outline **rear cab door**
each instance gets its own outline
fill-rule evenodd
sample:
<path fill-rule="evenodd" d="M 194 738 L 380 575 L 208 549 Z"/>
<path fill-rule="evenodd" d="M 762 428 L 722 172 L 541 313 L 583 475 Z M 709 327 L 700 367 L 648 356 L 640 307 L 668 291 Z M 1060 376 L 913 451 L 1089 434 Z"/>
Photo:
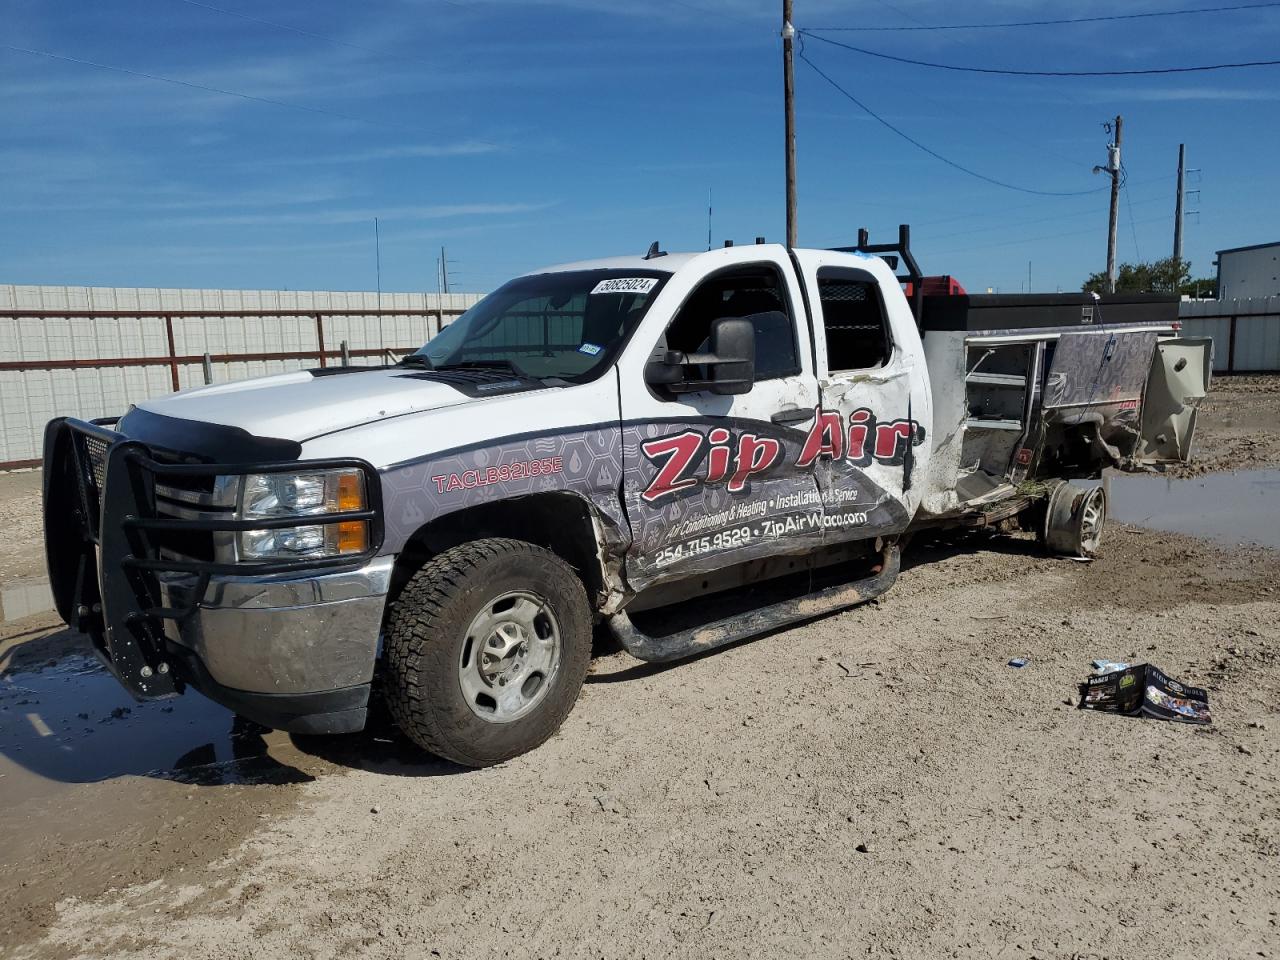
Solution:
<path fill-rule="evenodd" d="M 818 402 L 813 346 L 801 291 L 788 251 L 778 244 L 720 249 L 695 256 L 673 274 L 619 363 L 624 468 L 623 499 L 633 538 L 625 566 L 633 590 L 775 554 L 807 552 L 823 542 L 823 516 L 819 488 L 812 469 L 798 466 Z M 671 350 L 693 353 L 706 351 L 712 321 L 720 317 L 750 317 L 755 327 L 756 363 L 754 383 L 748 393 L 727 396 L 709 392 L 673 393 L 645 383 L 647 360 Z"/>
<path fill-rule="evenodd" d="M 823 501 L 828 543 L 897 535 L 906 529 L 920 503 L 929 464 L 932 402 L 923 349 L 913 314 L 893 272 L 879 256 L 802 249 L 796 253 L 813 312 L 819 401 L 816 423 L 799 464 L 812 464 Z"/>

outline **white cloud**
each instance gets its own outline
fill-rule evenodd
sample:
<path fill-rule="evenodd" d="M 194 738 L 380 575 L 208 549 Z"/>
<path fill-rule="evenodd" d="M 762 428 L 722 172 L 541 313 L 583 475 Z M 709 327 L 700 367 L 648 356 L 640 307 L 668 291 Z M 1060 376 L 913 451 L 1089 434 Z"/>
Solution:
<path fill-rule="evenodd" d="M 555 206 L 554 202 L 538 203 L 474 203 L 404 206 L 379 208 L 318 210 L 305 212 L 237 214 L 221 216 L 172 218 L 163 221 L 172 224 L 223 226 L 264 226 L 345 224 L 371 221 L 375 218 L 388 221 L 434 220 L 463 217 L 496 216 L 537 212 Z"/>
<path fill-rule="evenodd" d="M 436 159 L 475 156 L 501 152 L 511 149 L 505 145 L 486 141 L 469 139 L 454 142 L 408 145 L 331 154 L 311 153 L 305 156 L 282 158 L 274 162 L 286 165 L 347 164 L 406 159 Z"/>
<path fill-rule="evenodd" d="M 1113 90 L 1106 91 L 1106 100 L 1126 100 L 1156 102 L 1181 101 L 1269 101 L 1280 100 L 1280 88 L 1238 88 L 1201 86 L 1197 87 L 1165 88 L 1140 88 Z"/>

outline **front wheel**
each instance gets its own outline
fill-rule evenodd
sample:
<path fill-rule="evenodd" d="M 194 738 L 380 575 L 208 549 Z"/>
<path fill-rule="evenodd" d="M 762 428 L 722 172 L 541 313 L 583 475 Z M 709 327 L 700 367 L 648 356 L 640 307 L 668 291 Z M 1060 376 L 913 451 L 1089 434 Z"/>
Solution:
<path fill-rule="evenodd" d="M 465 766 L 482 767 L 506 760 L 536 748 L 559 728 L 577 699 L 587 670 L 591 648 L 591 613 L 581 580 L 565 562 L 548 550 L 522 541 L 492 538 L 456 546 L 431 559 L 409 581 L 390 609 L 386 633 L 385 696 L 393 718 L 409 739 L 430 752 Z"/>

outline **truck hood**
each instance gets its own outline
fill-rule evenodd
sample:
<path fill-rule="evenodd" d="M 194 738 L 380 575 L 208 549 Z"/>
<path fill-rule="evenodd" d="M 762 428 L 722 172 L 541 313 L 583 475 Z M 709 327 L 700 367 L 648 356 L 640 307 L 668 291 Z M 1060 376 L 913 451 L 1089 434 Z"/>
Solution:
<path fill-rule="evenodd" d="M 447 384 L 420 379 L 404 368 L 369 369 L 335 368 L 330 372 L 311 373 L 304 371 L 190 389 L 169 396 L 140 402 L 136 407 L 161 416 L 239 428 L 253 435 L 302 442 L 317 436 L 400 415 L 449 407 L 471 402 L 469 396 Z"/>

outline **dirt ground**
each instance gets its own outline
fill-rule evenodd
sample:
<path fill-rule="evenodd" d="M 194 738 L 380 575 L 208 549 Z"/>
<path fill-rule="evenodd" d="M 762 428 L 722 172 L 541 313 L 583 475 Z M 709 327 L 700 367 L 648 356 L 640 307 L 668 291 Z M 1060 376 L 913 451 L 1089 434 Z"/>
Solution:
<path fill-rule="evenodd" d="M 1174 476 L 1188 476 L 1223 470 L 1247 470 L 1280 465 L 1280 376 L 1233 376 L 1216 378 L 1200 412 L 1193 462 L 1170 471 Z"/>
<path fill-rule="evenodd" d="M 602 642 L 581 699 L 561 732 L 537 752 L 487 771 L 464 771 L 419 755 L 391 733 L 309 739 L 243 729 L 187 696 L 175 706 L 120 715 L 102 698 L 78 714 L 58 705 L 60 683 L 77 690 L 96 675 L 46 614 L 0 625 L 0 800 L 0 955 L 19 957 L 666 957 L 1229 957 L 1280 956 L 1280 553 L 1109 526 L 1104 559 L 1088 564 L 1047 558 L 1025 537 L 949 539 L 913 548 L 897 587 L 877 602 L 679 665 L 644 666 Z M 1216 721 L 1204 728 L 1080 712 L 1076 688 L 1097 656 L 1153 662 L 1180 680 L 1208 687 Z M 1280 379 L 1220 379 L 1200 423 L 1205 468 L 1280 466 Z M 25 537 L 37 531 L 35 482 L 0 477 L 0 521 Z M 19 563 L 27 542 L 10 547 L 4 576 L 39 576 Z M 194 745 L 180 761 L 150 770 L 148 757 Z M 154 742 L 178 726 L 186 740 Z M 128 772 L 101 778 L 114 762 Z"/>

